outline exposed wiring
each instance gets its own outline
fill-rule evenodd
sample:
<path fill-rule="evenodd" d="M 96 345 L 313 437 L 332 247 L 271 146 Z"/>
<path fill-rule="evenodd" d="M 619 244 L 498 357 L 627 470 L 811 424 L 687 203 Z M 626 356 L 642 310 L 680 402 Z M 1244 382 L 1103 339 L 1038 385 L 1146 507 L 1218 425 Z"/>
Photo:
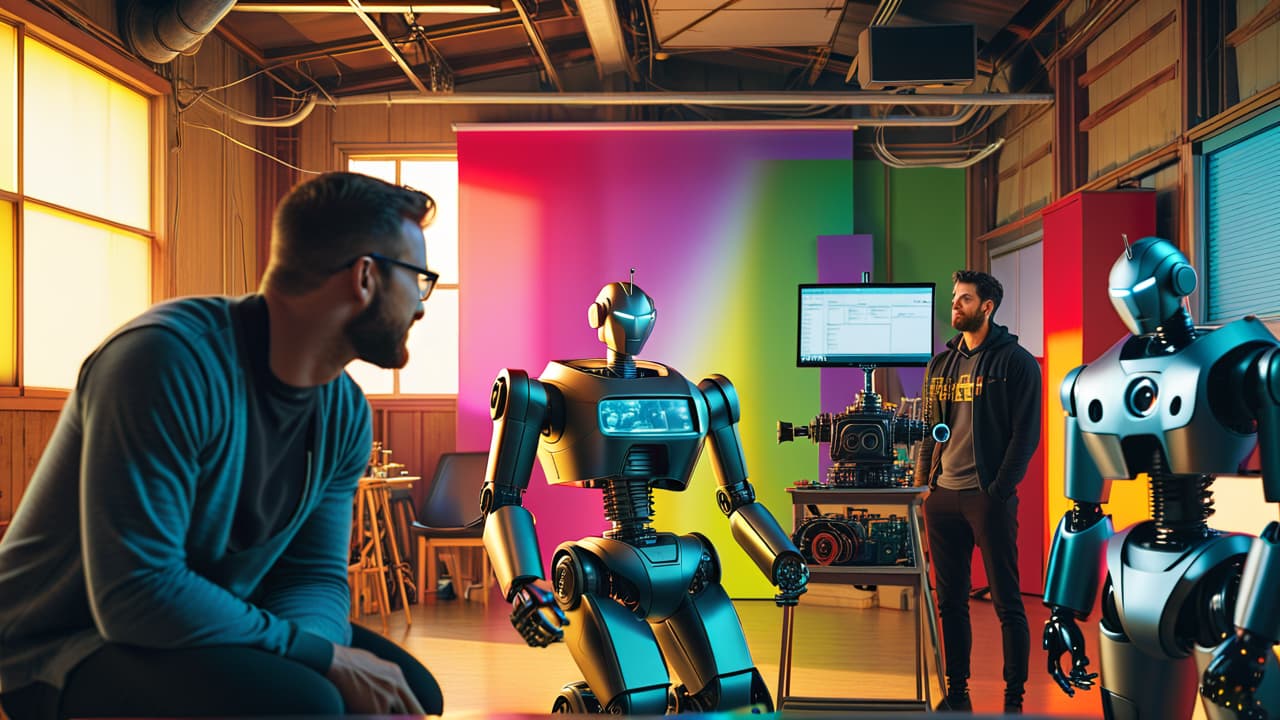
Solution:
<path fill-rule="evenodd" d="M 214 127 L 189 120 L 182 120 L 180 124 L 209 131 L 221 136 L 227 140 L 243 148 L 267 158 L 279 164 L 295 171 L 311 175 L 320 175 L 323 171 L 309 170 L 296 166 L 242 141 Z"/>

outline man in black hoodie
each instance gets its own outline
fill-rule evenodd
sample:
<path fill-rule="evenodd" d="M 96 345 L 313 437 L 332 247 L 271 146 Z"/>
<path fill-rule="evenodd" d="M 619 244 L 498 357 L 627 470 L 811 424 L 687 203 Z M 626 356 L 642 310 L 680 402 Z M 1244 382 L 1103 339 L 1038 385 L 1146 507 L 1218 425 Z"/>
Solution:
<path fill-rule="evenodd" d="M 961 270 L 953 275 L 952 326 L 960 332 L 928 364 L 923 391 L 930 425 L 945 423 L 951 434 L 943 443 L 926 436 L 916 464 L 915 484 L 932 488 L 925 505 L 925 521 L 936 577 L 944 645 L 948 691 L 938 710 L 972 711 L 967 686 L 972 635 L 969 613 L 970 567 L 974 544 L 980 549 L 996 612 L 1002 627 L 1006 713 L 1020 713 L 1028 669 L 1030 636 L 1019 584 L 1017 540 L 1017 487 L 1039 442 L 1041 422 L 1041 375 L 1037 363 L 1006 328 L 991 321 L 1004 295 L 999 281 L 984 272 Z"/>

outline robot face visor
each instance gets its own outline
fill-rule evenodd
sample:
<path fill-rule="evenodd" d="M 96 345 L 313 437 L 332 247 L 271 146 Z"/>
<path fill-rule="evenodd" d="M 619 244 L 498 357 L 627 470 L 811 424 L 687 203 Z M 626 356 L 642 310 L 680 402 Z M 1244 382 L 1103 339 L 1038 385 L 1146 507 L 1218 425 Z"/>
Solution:
<path fill-rule="evenodd" d="M 653 330 L 656 314 L 652 309 L 647 312 L 634 314 L 619 310 L 611 311 L 609 322 L 611 326 L 610 330 L 615 342 L 620 341 L 619 345 L 626 345 L 623 350 L 631 354 L 636 354 L 648 338 Z"/>
<path fill-rule="evenodd" d="M 1117 313 L 1128 329 L 1136 336 L 1154 332 L 1157 328 L 1161 320 L 1159 292 L 1155 277 L 1149 277 L 1140 281 L 1130 288 L 1114 287 L 1109 289 L 1110 299 Z"/>

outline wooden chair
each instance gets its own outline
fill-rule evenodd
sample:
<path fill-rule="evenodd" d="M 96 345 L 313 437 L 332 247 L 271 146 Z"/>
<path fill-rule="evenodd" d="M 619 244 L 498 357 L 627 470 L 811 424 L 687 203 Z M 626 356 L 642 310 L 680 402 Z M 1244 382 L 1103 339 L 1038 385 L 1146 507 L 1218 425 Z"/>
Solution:
<path fill-rule="evenodd" d="M 470 590 L 482 589 L 482 599 L 487 605 L 491 572 L 482 539 L 484 516 L 480 509 L 480 492 L 484 482 L 488 452 L 459 452 L 443 454 L 440 458 L 419 518 L 409 528 L 417 540 L 417 565 L 418 595 L 421 603 L 428 597 L 434 597 L 439 580 L 438 559 L 443 559 L 457 591 L 469 599 Z M 468 548 L 478 549 L 481 557 L 479 582 L 462 583 L 461 554 Z"/>

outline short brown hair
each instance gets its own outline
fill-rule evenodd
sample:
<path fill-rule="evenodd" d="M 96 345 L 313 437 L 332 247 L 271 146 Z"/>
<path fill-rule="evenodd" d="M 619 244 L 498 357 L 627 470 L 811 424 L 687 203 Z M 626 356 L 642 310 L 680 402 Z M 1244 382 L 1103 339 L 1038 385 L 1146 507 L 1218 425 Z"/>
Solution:
<path fill-rule="evenodd" d="M 953 283 L 966 283 L 975 285 L 980 302 L 988 300 L 993 301 L 992 317 L 998 309 L 1003 299 L 1003 289 L 1001 283 L 993 276 L 985 272 L 964 269 L 953 272 Z"/>
<path fill-rule="evenodd" d="M 434 217 L 436 203 L 427 193 L 391 184 L 370 176 L 347 172 L 330 172 L 296 185 L 284 198 L 276 209 L 273 224 L 270 262 L 262 282 L 263 288 L 271 287 L 290 295 L 312 290 L 352 259 L 368 253 L 392 254 L 396 249 L 391 245 L 399 234 L 403 218 L 424 226 Z"/>

